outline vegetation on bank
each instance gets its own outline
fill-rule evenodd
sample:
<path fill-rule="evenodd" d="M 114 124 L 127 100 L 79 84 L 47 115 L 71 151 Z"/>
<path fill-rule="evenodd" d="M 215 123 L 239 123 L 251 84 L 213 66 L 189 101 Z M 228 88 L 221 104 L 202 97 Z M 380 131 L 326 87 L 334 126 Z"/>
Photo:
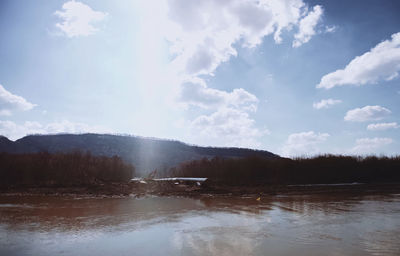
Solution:
<path fill-rule="evenodd" d="M 355 182 L 364 183 L 385 183 L 400 182 L 400 156 L 394 157 L 377 157 L 373 156 L 367 157 L 337 156 L 333 155 L 325 155 L 312 158 L 306 158 L 290 159 L 286 158 L 268 159 L 257 157 L 239 158 L 233 159 L 221 158 L 205 159 L 188 162 L 182 164 L 176 168 L 170 169 L 164 176 L 185 177 L 206 177 L 224 184 L 237 185 L 244 185 L 252 184 L 256 185 L 273 184 L 320 184 L 351 183 Z"/>
<path fill-rule="evenodd" d="M 220 184 L 244 186 L 259 185 L 311 184 L 360 183 L 400 183 L 400 157 L 360 157 L 325 155 L 312 158 L 302 158 L 294 159 L 282 158 L 268 159 L 260 157 L 232 158 L 218 158 L 197 160 L 183 163 L 177 167 L 151 176 L 174 177 L 205 177 Z M 95 156 L 88 153 L 76 152 L 72 153 L 59 153 L 55 154 L 45 153 L 16 154 L 0 153 L 0 186 L 4 187 L 15 186 L 51 186 L 57 187 L 94 185 L 103 183 L 120 182 L 128 182 L 135 174 L 135 169 L 132 165 L 124 163 L 120 157 Z"/>
<path fill-rule="evenodd" d="M 124 163 L 121 158 L 116 156 L 112 157 L 98 156 L 94 156 L 89 153 L 73 152 L 75 153 L 59 153 L 55 154 L 43 153 L 17 154 L 0 153 L 0 186 L 19 186 L 23 185 L 46 186 L 75 186 L 114 182 L 125 182 L 130 180 L 135 173 L 135 169 L 132 165 Z"/>

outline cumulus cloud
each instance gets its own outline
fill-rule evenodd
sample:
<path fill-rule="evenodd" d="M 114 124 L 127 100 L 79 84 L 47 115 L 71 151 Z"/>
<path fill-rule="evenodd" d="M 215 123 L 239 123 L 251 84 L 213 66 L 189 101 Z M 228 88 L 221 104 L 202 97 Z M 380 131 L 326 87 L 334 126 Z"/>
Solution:
<path fill-rule="evenodd" d="M 94 23 L 102 21 L 108 14 L 103 12 L 98 11 L 94 11 L 91 7 L 81 2 L 77 2 L 73 0 L 64 3 L 62 7 L 63 10 L 59 10 L 54 13 L 57 16 L 63 21 L 59 23 L 56 23 L 56 27 L 66 36 L 68 37 L 87 36 L 93 34 L 99 30 L 98 28 L 94 27 Z"/>
<path fill-rule="evenodd" d="M 293 42 L 292 46 L 296 48 L 307 42 L 316 34 L 316 30 L 315 29 L 317 25 L 321 19 L 323 12 L 323 8 L 319 5 L 313 6 L 313 10 L 308 13 L 308 15 L 301 19 L 299 23 L 299 32 L 294 35 L 295 39 Z"/>
<path fill-rule="evenodd" d="M 285 156 L 291 156 L 314 155 L 320 153 L 319 145 L 326 141 L 330 135 L 327 133 L 316 133 L 313 131 L 309 131 L 307 132 L 296 133 L 289 135 L 289 136 L 286 142 L 282 148 L 282 154 Z"/>
<path fill-rule="evenodd" d="M 377 154 L 379 149 L 383 147 L 392 143 L 394 141 L 390 138 L 359 138 L 361 139 L 357 139 L 355 144 L 356 144 L 351 150 L 352 153 L 357 154 Z"/>
<path fill-rule="evenodd" d="M 173 62 L 178 69 L 187 74 L 211 74 L 223 62 L 228 61 L 230 57 L 237 55 L 236 47 L 240 46 L 247 47 L 254 47 L 260 44 L 265 36 L 272 35 L 277 43 L 282 42 L 281 33 L 285 30 L 290 30 L 294 27 L 299 27 L 299 31 L 295 37 L 295 47 L 308 42 L 315 33 L 314 29 L 320 20 L 323 10 L 319 5 L 313 7 L 311 11 L 302 0 L 274 0 L 254 1 L 232 0 L 220 1 L 206 0 L 202 1 L 188 0 L 184 1 L 176 0 L 169 0 L 167 4 L 169 21 L 165 31 L 165 36 L 171 44 L 171 51 L 175 58 Z"/>
<path fill-rule="evenodd" d="M 367 126 L 367 130 L 374 131 L 381 131 L 391 129 L 395 129 L 400 128 L 400 124 L 399 126 L 396 122 L 392 122 L 390 123 L 380 123 L 370 124 Z"/>
<path fill-rule="evenodd" d="M 268 134 L 267 129 L 261 130 L 255 126 L 255 121 L 250 117 L 249 113 L 255 112 L 259 101 L 256 96 L 241 88 L 235 89 L 231 92 L 224 91 L 207 87 L 206 83 L 200 79 L 192 79 L 192 81 L 188 81 L 182 84 L 180 96 L 180 101 L 186 105 L 197 106 L 204 109 L 215 111 L 211 113 L 202 115 L 189 122 L 190 132 L 196 143 L 204 145 L 223 146 L 252 147 L 260 147 L 259 139 L 264 135 Z"/>
<path fill-rule="evenodd" d="M 392 112 L 388 109 L 380 106 L 366 106 L 362 108 L 358 108 L 351 110 L 349 110 L 346 114 L 343 120 L 357 122 L 373 121 L 380 120 L 389 115 Z"/>
<path fill-rule="evenodd" d="M 358 86 L 377 82 L 383 80 L 391 80 L 398 77 L 400 69 L 400 32 L 392 35 L 391 40 L 387 40 L 380 43 L 369 51 L 360 56 L 355 57 L 344 69 L 337 70 L 322 77 L 321 81 L 317 86 L 317 88 L 322 88 L 329 89 L 336 86 L 351 85 L 356 85 Z"/>
<path fill-rule="evenodd" d="M 334 105 L 338 104 L 342 102 L 341 100 L 328 99 L 324 99 L 319 102 L 313 103 L 313 108 L 317 109 L 328 108 Z"/>
<path fill-rule="evenodd" d="M 12 111 L 25 111 L 30 110 L 36 106 L 36 104 L 32 104 L 22 97 L 14 94 L 8 91 L 0 84 L 0 115 L 6 115 L 8 116 L 12 114 Z"/>
<path fill-rule="evenodd" d="M 44 125 L 38 122 L 32 121 L 27 121 L 22 124 L 18 124 L 14 122 L 10 121 L 4 121 L 0 120 L 0 135 L 6 136 L 10 139 L 15 140 L 20 138 L 29 134 L 44 134 L 67 133 L 84 133 L 86 132 L 103 133 L 111 132 L 108 129 L 100 126 L 92 126 L 82 123 L 76 123 L 65 120 L 59 122 L 55 122 Z"/>
<path fill-rule="evenodd" d="M 192 130 L 199 131 L 200 126 L 202 134 L 217 134 L 219 141 L 213 140 L 219 145 L 234 145 L 238 146 L 253 145 L 259 145 L 258 140 L 263 131 L 255 128 L 255 122 L 249 114 L 256 111 L 259 100 L 255 95 L 241 88 L 226 91 L 210 88 L 204 80 L 204 76 L 212 76 L 221 63 L 226 62 L 233 56 L 237 56 L 239 47 L 252 48 L 261 44 L 264 36 L 273 36 L 275 43 L 282 43 L 281 33 L 299 28 L 295 38 L 297 47 L 309 41 L 316 33 L 314 29 L 320 21 L 323 10 L 321 6 L 317 6 L 310 8 L 301 0 L 264 0 L 260 1 L 248 0 L 226 0 L 222 1 L 206 0 L 201 1 L 191 0 L 166 0 L 167 18 L 163 25 L 164 36 L 169 43 L 171 56 L 170 68 L 182 81 L 179 92 L 179 101 L 187 106 L 195 106 L 215 112 L 206 115 L 202 115 L 191 121 Z M 225 126 L 221 120 L 225 120 Z"/>
<path fill-rule="evenodd" d="M 203 80 L 199 79 L 194 79 L 196 80 L 184 82 L 181 89 L 180 96 L 180 100 L 185 103 L 207 109 L 217 109 L 223 107 L 232 107 L 243 110 L 248 111 L 256 111 L 257 105 L 259 101 L 256 96 L 252 94 L 241 88 L 235 89 L 231 92 L 228 92 L 216 89 L 209 88 Z"/>
<path fill-rule="evenodd" d="M 226 146 L 249 147 L 259 147 L 261 143 L 257 140 L 264 135 L 269 133 L 268 129 L 260 130 L 254 126 L 254 121 L 249 117 L 248 113 L 232 108 L 222 108 L 210 115 L 202 115 L 193 120 L 190 124 L 192 132 L 196 135 L 198 142 L 202 144 L 207 143 L 217 146 Z"/>

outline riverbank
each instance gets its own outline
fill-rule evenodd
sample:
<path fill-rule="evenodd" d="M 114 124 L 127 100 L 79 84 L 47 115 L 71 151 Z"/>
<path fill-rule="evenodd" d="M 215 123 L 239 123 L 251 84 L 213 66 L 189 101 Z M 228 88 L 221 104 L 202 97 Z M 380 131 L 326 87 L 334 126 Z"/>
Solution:
<path fill-rule="evenodd" d="M 219 184 L 214 182 L 206 182 L 200 185 L 196 184 L 181 184 L 177 182 L 165 181 L 142 180 L 142 181 L 118 183 L 96 184 L 88 186 L 48 187 L 6 187 L 0 188 L 0 194 L 27 195 L 75 195 L 80 196 L 84 195 L 97 197 L 130 196 L 138 197 L 149 196 L 177 196 L 192 197 L 215 196 L 255 196 L 253 197 L 272 195 L 288 195 L 311 194 L 334 193 L 358 193 L 362 194 L 387 193 L 400 193 L 400 183 L 360 184 L 356 183 L 342 184 L 311 184 L 289 185 L 269 185 L 247 186 L 235 186 Z"/>

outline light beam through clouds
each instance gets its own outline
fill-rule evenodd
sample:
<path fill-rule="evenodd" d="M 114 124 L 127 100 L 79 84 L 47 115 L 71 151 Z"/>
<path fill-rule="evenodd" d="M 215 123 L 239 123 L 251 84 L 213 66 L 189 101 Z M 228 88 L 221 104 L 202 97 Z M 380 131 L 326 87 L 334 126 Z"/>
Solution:
<path fill-rule="evenodd" d="M 89 131 L 93 129 L 78 129 L 75 121 L 83 120 L 91 127 L 96 123 L 111 126 L 115 132 L 174 139 L 201 145 L 250 147 L 278 151 L 284 147 L 288 154 L 310 154 L 324 150 L 331 152 L 350 152 L 355 145 L 351 141 L 371 135 L 398 141 L 398 90 L 396 81 L 400 70 L 400 19 L 395 15 L 399 4 L 390 0 L 389 7 L 370 2 L 364 3 L 363 8 L 376 10 L 372 16 L 367 18 L 357 11 L 361 0 L 349 3 L 345 12 L 341 11 L 339 2 L 317 2 L 313 5 L 304 0 L 193 0 L 105 1 L 66 0 L 48 5 L 25 4 L 22 9 L 20 1 L 6 1 L 7 11 L 0 29 L 7 37 L 2 38 L 0 50 L 0 77 L 5 87 L 0 86 L 0 117 L 5 133 L 15 137 L 28 132 L 75 131 Z M 375 149 L 398 153 L 398 143 L 389 143 Z M 332 144 L 324 143 L 323 131 L 335 136 Z M 339 91 L 310 89 L 313 84 L 326 89 L 343 86 Z M 369 84 L 385 84 L 389 86 L 363 86 L 359 89 L 344 85 L 362 86 Z M 45 32 L 50 27 L 57 30 L 57 37 Z M 75 125 L 60 124 L 65 118 Z M 299 136 L 295 131 L 312 131 Z M 322 121 L 315 125 L 316 118 Z"/>

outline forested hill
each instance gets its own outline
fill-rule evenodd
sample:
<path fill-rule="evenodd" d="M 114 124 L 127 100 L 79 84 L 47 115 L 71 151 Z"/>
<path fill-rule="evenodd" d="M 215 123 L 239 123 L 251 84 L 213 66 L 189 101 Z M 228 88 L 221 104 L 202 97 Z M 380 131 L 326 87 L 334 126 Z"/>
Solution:
<path fill-rule="evenodd" d="M 278 158 L 279 156 L 267 151 L 238 148 L 226 148 L 204 147 L 190 145 L 177 141 L 166 140 L 129 136 L 97 134 L 61 134 L 57 135 L 29 135 L 13 142 L 5 137 L 0 137 L 0 152 L 17 153 L 25 153 L 46 152 L 50 153 L 80 151 L 84 152 L 89 151 L 94 155 L 114 156 L 115 155 L 119 156 L 126 162 L 134 165 L 138 174 L 144 175 L 156 169 L 160 171 L 176 166 L 183 162 L 204 158 L 212 158 L 216 156 L 226 158 L 238 158 L 252 156 L 256 156 L 264 158 Z"/>

